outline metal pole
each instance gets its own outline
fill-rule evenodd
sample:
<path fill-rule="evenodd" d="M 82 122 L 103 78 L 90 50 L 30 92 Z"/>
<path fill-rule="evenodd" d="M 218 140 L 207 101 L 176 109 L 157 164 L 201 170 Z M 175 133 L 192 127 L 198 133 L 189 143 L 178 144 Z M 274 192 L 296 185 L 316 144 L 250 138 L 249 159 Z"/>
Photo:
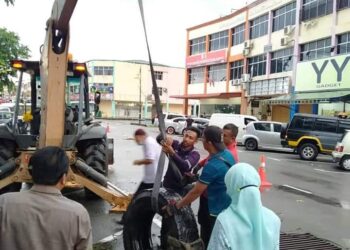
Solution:
<path fill-rule="evenodd" d="M 139 112 L 138 121 L 140 125 L 141 123 L 141 115 L 142 109 L 141 94 L 142 91 L 141 86 L 141 66 L 140 64 L 139 75 Z"/>
<path fill-rule="evenodd" d="M 23 77 L 23 71 L 20 71 L 20 74 L 18 83 L 16 96 L 15 109 L 13 118 L 12 122 L 12 126 L 13 130 L 17 135 L 17 126 L 16 128 L 19 113 L 19 109 L 20 99 L 21 90 Z"/>

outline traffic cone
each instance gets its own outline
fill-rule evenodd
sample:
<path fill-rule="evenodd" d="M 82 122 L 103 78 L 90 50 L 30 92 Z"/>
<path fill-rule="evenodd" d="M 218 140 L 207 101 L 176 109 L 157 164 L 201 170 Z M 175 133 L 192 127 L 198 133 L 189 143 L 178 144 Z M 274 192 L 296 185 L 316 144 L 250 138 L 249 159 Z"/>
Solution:
<path fill-rule="evenodd" d="M 109 123 L 107 123 L 106 132 L 106 133 L 110 133 L 110 130 Z"/>
<path fill-rule="evenodd" d="M 271 187 L 272 185 L 272 183 L 271 183 L 267 180 L 265 168 L 266 166 L 266 157 L 263 155 L 261 155 L 260 160 L 260 166 L 258 170 L 259 175 L 260 177 L 261 183 L 260 187 L 260 191 L 264 191 L 266 189 Z"/>

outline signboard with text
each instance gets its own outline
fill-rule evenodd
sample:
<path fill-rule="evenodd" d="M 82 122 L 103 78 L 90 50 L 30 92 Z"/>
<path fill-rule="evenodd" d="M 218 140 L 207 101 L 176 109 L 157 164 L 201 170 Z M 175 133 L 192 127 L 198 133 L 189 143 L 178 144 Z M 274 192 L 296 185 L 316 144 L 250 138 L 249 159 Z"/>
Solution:
<path fill-rule="evenodd" d="M 227 53 L 226 49 L 222 49 L 224 50 L 211 51 L 211 52 L 195 55 L 188 56 L 186 59 L 186 67 L 189 68 L 197 67 L 207 65 L 215 64 L 219 63 L 223 63 L 227 61 Z"/>
<path fill-rule="evenodd" d="M 297 72 L 295 90 L 297 92 L 308 92 L 340 90 L 346 89 L 350 89 L 350 55 L 340 55 L 338 56 L 330 57 L 311 61 L 298 63 L 297 68 Z"/>

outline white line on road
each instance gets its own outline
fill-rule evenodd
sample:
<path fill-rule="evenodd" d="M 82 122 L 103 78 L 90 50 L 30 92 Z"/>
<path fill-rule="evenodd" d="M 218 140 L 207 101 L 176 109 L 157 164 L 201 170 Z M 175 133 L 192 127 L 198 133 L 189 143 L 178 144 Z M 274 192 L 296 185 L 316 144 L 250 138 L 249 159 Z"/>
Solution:
<path fill-rule="evenodd" d="M 296 190 L 301 192 L 306 193 L 311 195 L 313 193 L 309 191 L 308 191 L 298 188 L 288 185 L 286 185 L 286 184 L 281 186 Z"/>
<path fill-rule="evenodd" d="M 314 170 L 322 172 L 330 173 L 339 174 L 350 174 L 350 173 L 343 172 L 337 171 L 332 171 L 326 170 L 315 168 Z"/>
<path fill-rule="evenodd" d="M 117 232 L 116 233 L 106 237 L 100 240 L 98 243 L 102 243 L 109 242 L 117 238 L 117 237 L 122 235 L 123 231 L 123 230 Z"/>
<path fill-rule="evenodd" d="M 266 158 L 268 159 L 276 161 L 282 161 L 280 159 L 269 157 Z"/>

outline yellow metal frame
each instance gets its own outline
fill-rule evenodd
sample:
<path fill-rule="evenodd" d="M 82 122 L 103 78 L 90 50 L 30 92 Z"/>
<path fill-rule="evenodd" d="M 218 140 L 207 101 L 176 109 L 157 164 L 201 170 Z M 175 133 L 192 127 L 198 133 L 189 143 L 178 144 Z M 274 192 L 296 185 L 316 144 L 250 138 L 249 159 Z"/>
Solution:
<path fill-rule="evenodd" d="M 73 188 L 80 188 L 85 187 L 87 188 L 106 201 L 111 204 L 112 208 L 109 212 L 122 212 L 126 211 L 132 197 L 131 195 L 127 196 L 122 195 L 115 191 L 105 187 L 87 178 L 77 171 L 76 172 L 74 166 L 76 159 L 76 152 L 72 151 L 65 151 L 68 157 L 70 162 L 69 170 L 67 176 L 67 182 L 66 187 Z M 29 160 L 31 156 L 35 151 L 22 151 L 19 156 L 16 160 L 17 169 L 12 174 L 5 178 L 0 181 L 0 189 L 9 185 L 15 182 L 23 182 L 32 183 L 32 178 L 29 172 L 28 167 Z"/>
<path fill-rule="evenodd" d="M 333 151 L 331 150 L 324 149 L 320 141 L 317 137 L 307 136 L 303 136 L 301 137 L 296 141 L 294 141 L 288 140 L 288 145 L 293 148 L 297 148 L 302 140 L 312 140 L 317 142 L 317 146 L 320 148 L 321 152 L 326 152 L 330 153 Z"/>

